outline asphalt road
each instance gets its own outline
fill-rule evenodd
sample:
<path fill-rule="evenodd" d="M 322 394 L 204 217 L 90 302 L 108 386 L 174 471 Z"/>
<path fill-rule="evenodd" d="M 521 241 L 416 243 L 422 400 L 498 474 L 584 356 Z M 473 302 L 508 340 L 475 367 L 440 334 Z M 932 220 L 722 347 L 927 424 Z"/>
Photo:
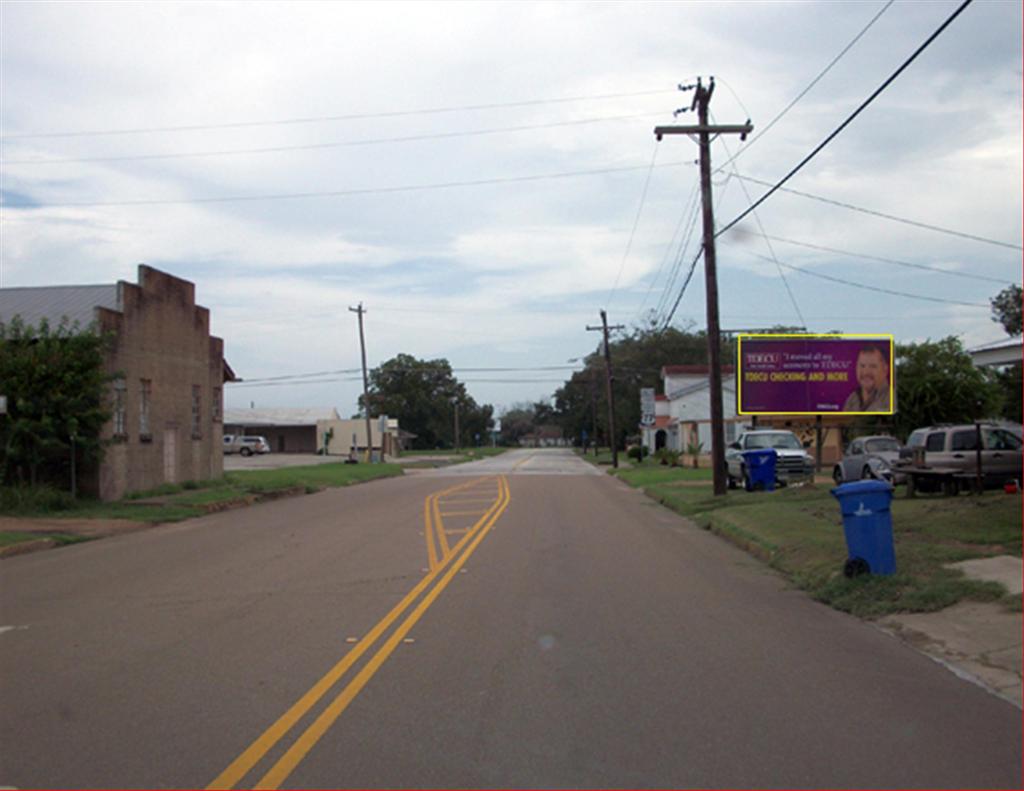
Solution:
<path fill-rule="evenodd" d="M 33 787 L 914 787 L 1020 787 L 1021 712 L 869 625 L 811 602 L 758 562 L 562 451 L 515 451 L 493 459 L 254 507 L 77 546 L 4 560 L 0 572 L 0 786 Z"/>

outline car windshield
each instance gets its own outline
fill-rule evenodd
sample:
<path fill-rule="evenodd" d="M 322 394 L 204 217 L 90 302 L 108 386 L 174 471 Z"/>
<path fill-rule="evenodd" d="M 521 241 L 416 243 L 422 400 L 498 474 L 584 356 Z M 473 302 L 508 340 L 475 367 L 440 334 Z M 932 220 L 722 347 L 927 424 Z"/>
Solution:
<path fill-rule="evenodd" d="M 919 429 L 911 433 L 908 439 L 907 444 L 908 447 L 921 447 L 925 445 L 925 438 L 928 431 Z"/>
<path fill-rule="evenodd" d="M 778 432 L 780 433 L 760 434 L 755 434 L 747 436 L 745 445 L 747 449 L 769 448 L 782 449 L 801 449 L 801 445 L 795 435 L 788 433 Z"/>
<path fill-rule="evenodd" d="M 899 448 L 898 442 L 893 438 L 878 438 L 866 441 L 866 449 L 868 453 L 898 452 Z"/>

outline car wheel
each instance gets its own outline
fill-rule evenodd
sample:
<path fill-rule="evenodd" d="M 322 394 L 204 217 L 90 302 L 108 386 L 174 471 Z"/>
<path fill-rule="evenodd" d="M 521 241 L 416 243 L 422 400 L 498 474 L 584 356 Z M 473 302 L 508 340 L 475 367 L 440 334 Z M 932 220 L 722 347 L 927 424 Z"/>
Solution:
<path fill-rule="evenodd" d="M 748 471 L 744 465 L 741 469 L 741 474 L 742 482 L 744 490 L 749 491 L 753 491 L 753 487 L 749 477 Z"/>
<path fill-rule="evenodd" d="M 876 478 L 873 472 L 869 465 L 865 465 L 862 471 L 862 479 L 868 480 Z"/>
<path fill-rule="evenodd" d="M 728 463 L 725 466 L 725 474 L 727 486 L 728 489 L 736 489 L 737 485 L 736 479 L 732 477 L 730 473 Z"/>
<path fill-rule="evenodd" d="M 832 477 L 836 485 L 840 485 L 843 483 L 843 479 L 842 468 L 838 465 L 834 468 Z"/>
<path fill-rule="evenodd" d="M 247 447 L 243 447 L 240 451 L 241 455 L 246 457 L 251 456 L 252 452 L 252 450 L 251 449 Z"/>

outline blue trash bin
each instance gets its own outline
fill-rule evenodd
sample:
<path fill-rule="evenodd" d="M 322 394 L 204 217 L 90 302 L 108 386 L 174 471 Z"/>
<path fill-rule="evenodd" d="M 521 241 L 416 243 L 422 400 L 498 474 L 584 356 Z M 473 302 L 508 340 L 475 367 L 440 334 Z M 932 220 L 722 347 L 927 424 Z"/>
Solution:
<path fill-rule="evenodd" d="M 743 455 L 747 474 L 745 489 L 750 492 L 760 488 L 766 491 L 774 491 L 775 485 L 775 475 L 777 452 L 771 448 L 745 451 Z"/>
<path fill-rule="evenodd" d="M 830 491 L 839 502 L 843 518 L 843 524 L 848 556 L 844 569 L 845 576 L 852 577 L 863 572 L 889 576 L 896 571 L 891 512 L 890 508 L 894 489 L 887 481 L 873 480 L 863 480 L 840 485 Z"/>

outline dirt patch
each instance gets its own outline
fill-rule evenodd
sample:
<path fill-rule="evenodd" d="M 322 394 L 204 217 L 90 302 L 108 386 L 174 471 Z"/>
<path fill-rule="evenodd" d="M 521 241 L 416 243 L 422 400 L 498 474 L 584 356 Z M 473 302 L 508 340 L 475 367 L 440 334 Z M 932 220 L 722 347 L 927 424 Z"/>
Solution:
<path fill-rule="evenodd" d="M 97 538 L 131 532 L 151 527 L 149 523 L 118 519 L 63 519 L 41 518 L 24 518 L 0 516 L 0 532 L 51 533 L 59 533 L 92 538 Z"/>

